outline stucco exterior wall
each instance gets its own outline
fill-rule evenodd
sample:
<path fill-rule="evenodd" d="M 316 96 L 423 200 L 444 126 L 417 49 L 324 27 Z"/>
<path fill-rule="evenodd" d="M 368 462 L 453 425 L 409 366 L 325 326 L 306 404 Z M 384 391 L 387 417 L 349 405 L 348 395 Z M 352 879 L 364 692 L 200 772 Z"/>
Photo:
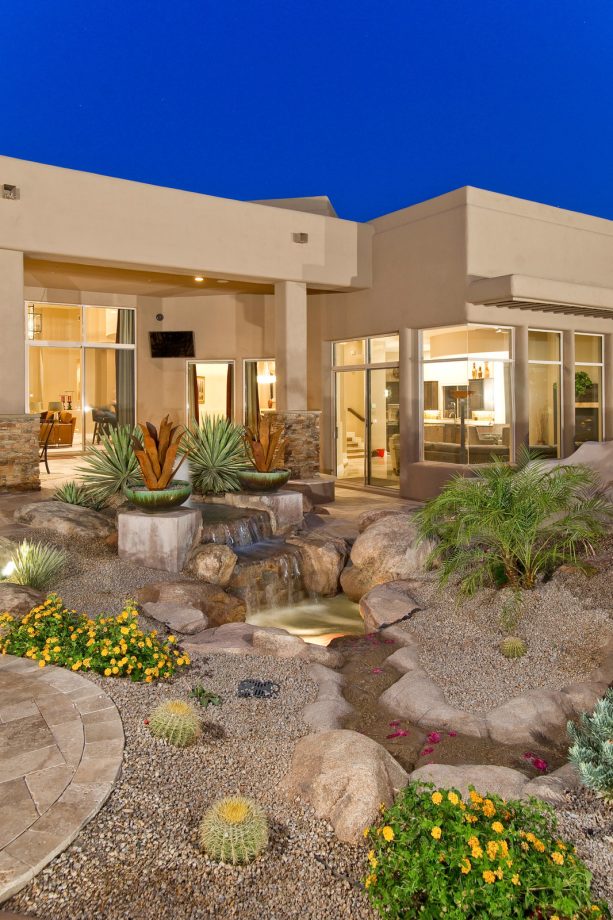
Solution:
<path fill-rule="evenodd" d="M 140 268 L 154 267 L 159 271 L 209 272 L 224 276 L 303 281 L 314 284 L 348 287 L 370 284 L 370 238 L 373 230 L 367 225 L 326 216 L 225 199 L 112 178 L 0 156 L 1 181 L 17 186 L 21 197 L 16 201 L 0 200 L 0 248 L 17 250 L 35 256 Z M 297 232 L 309 234 L 307 244 L 295 243 L 292 235 Z"/>

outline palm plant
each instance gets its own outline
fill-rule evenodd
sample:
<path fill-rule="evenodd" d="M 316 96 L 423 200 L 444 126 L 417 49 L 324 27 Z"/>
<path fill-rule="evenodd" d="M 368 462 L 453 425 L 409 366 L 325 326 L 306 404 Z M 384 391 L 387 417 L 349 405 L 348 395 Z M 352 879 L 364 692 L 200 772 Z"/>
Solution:
<path fill-rule="evenodd" d="M 46 589 L 56 578 L 65 566 L 67 559 L 67 555 L 63 550 L 41 543 L 30 543 L 24 540 L 16 546 L 11 555 L 10 560 L 3 570 L 3 574 L 9 582 L 21 585 L 26 585 L 39 590 Z"/>
<path fill-rule="evenodd" d="M 515 468 L 496 458 L 491 465 L 475 468 L 473 477 L 456 476 L 440 493 L 415 515 L 421 539 L 433 539 L 437 542 L 430 556 L 430 564 L 440 564 L 440 579 L 443 583 L 458 576 L 460 591 L 467 596 L 485 586 L 508 586 L 516 591 L 533 588 L 539 576 L 548 576 L 561 564 L 568 563 L 587 570 L 579 555 L 594 554 L 594 547 L 605 534 L 607 525 L 613 514 L 613 507 L 598 491 L 598 476 L 586 466 L 559 466 L 551 468 L 522 448 Z"/>
<path fill-rule="evenodd" d="M 182 448 L 188 455 L 193 486 L 195 491 L 204 494 L 216 494 L 239 491 L 240 487 L 236 472 L 247 465 L 244 441 L 244 429 L 223 416 L 212 416 L 206 415 L 199 424 L 194 419 L 185 434 Z"/>
<path fill-rule="evenodd" d="M 142 483 L 141 471 L 132 444 L 133 437 L 141 443 L 141 434 L 138 428 L 133 429 L 130 425 L 122 425 L 101 436 L 101 446 L 90 445 L 83 461 L 83 465 L 77 469 L 92 500 L 98 503 L 106 503 L 112 496 L 123 493 L 124 485 L 133 486 Z"/>

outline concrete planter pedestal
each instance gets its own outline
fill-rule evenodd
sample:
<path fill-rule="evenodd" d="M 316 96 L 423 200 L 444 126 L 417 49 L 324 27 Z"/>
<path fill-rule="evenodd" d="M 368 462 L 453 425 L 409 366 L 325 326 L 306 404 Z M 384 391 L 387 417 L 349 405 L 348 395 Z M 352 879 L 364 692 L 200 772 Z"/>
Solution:
<path fill-rule="evenodd" d="M 201 512 L 197 509 L 178 508 L 167 512 L 156 514 L 147 513 L 136 510 L 120 511 L 118 515 L 118 556 L 149 568 L 176 573 L 181 572 L 191 549 L 199 540 L 202 524 Z"/>

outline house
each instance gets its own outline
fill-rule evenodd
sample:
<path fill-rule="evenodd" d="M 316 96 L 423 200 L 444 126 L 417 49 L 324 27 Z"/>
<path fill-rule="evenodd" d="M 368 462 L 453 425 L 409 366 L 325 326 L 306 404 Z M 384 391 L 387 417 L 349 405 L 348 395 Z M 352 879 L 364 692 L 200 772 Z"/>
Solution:
<path fill-rule="evenodd" d="M 50 449 L 80 451 L 114 425 L 171 414 L 178 423 L 212 412 L 250 423 L 262 411 L 286 422 L 289 439 L 288 459 L 295 478 L 311 479 L 320 469 L 344 484 L 391 490 L 417 500 L 434 494 L 452 474 L 496 457 L 511 461 L 524 442 L 550 457 L 570 455 L 581 441 L 606 439 L 613 431 L 613 222 L 470 187 L 466 187 L 363 224 L 338 218 L 327 198 L 249 202 L 235 201 L 0 157 L 0 308 L 3 326 L 0 371 L 0 489 L 37 488 L 40 417 L 53 417 L 55 432 Z"/>

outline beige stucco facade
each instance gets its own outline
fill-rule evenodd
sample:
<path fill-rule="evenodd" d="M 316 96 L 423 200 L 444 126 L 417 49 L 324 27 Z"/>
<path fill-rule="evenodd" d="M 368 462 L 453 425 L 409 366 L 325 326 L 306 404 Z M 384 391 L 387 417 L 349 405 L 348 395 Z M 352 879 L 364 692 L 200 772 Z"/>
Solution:
<path fill-rule="evenodd" d="M 331 342 L 389 334 L 399 334 L 399 398 L 400 492 L 408 497 L 422 498 L 433 493 L 458 465 L 424 459 L 420 330 L 475 324 L 510 327 L 513 340 L 511 449 L 527 439 L 529 421 L 528 328 L 560 331 L 563 349 L 559 427 L 560 452 L 567 455 L 575 448 L 574 333 L 604 335 L 604 374 L 600 393 L 604 438 L 613 434 L 613 222 L 466 187 L 364 224 L 338 219 L 325 199 L 255 203 L 232 201 L 0 157 L 0 183 L 18 187 L 18 199 L 0 199 L 0 305 L 3 333 L 0 369 L 0 414 L 27 413 L 26 389 L 27 365 L 25 302 L 134 308 L 136 317 L 136 418 L 155 418 L 168 411 L 178 422 L 186 422 L 186 359 L 151 359 L 148 340 L 150 331 L 193 330 L 196 360 L 234 362 L 233 415 L 243 420 L 244 360 L 275 359 L 279 410 L 321 410 L 321 470 L 337 471 Z"/>

